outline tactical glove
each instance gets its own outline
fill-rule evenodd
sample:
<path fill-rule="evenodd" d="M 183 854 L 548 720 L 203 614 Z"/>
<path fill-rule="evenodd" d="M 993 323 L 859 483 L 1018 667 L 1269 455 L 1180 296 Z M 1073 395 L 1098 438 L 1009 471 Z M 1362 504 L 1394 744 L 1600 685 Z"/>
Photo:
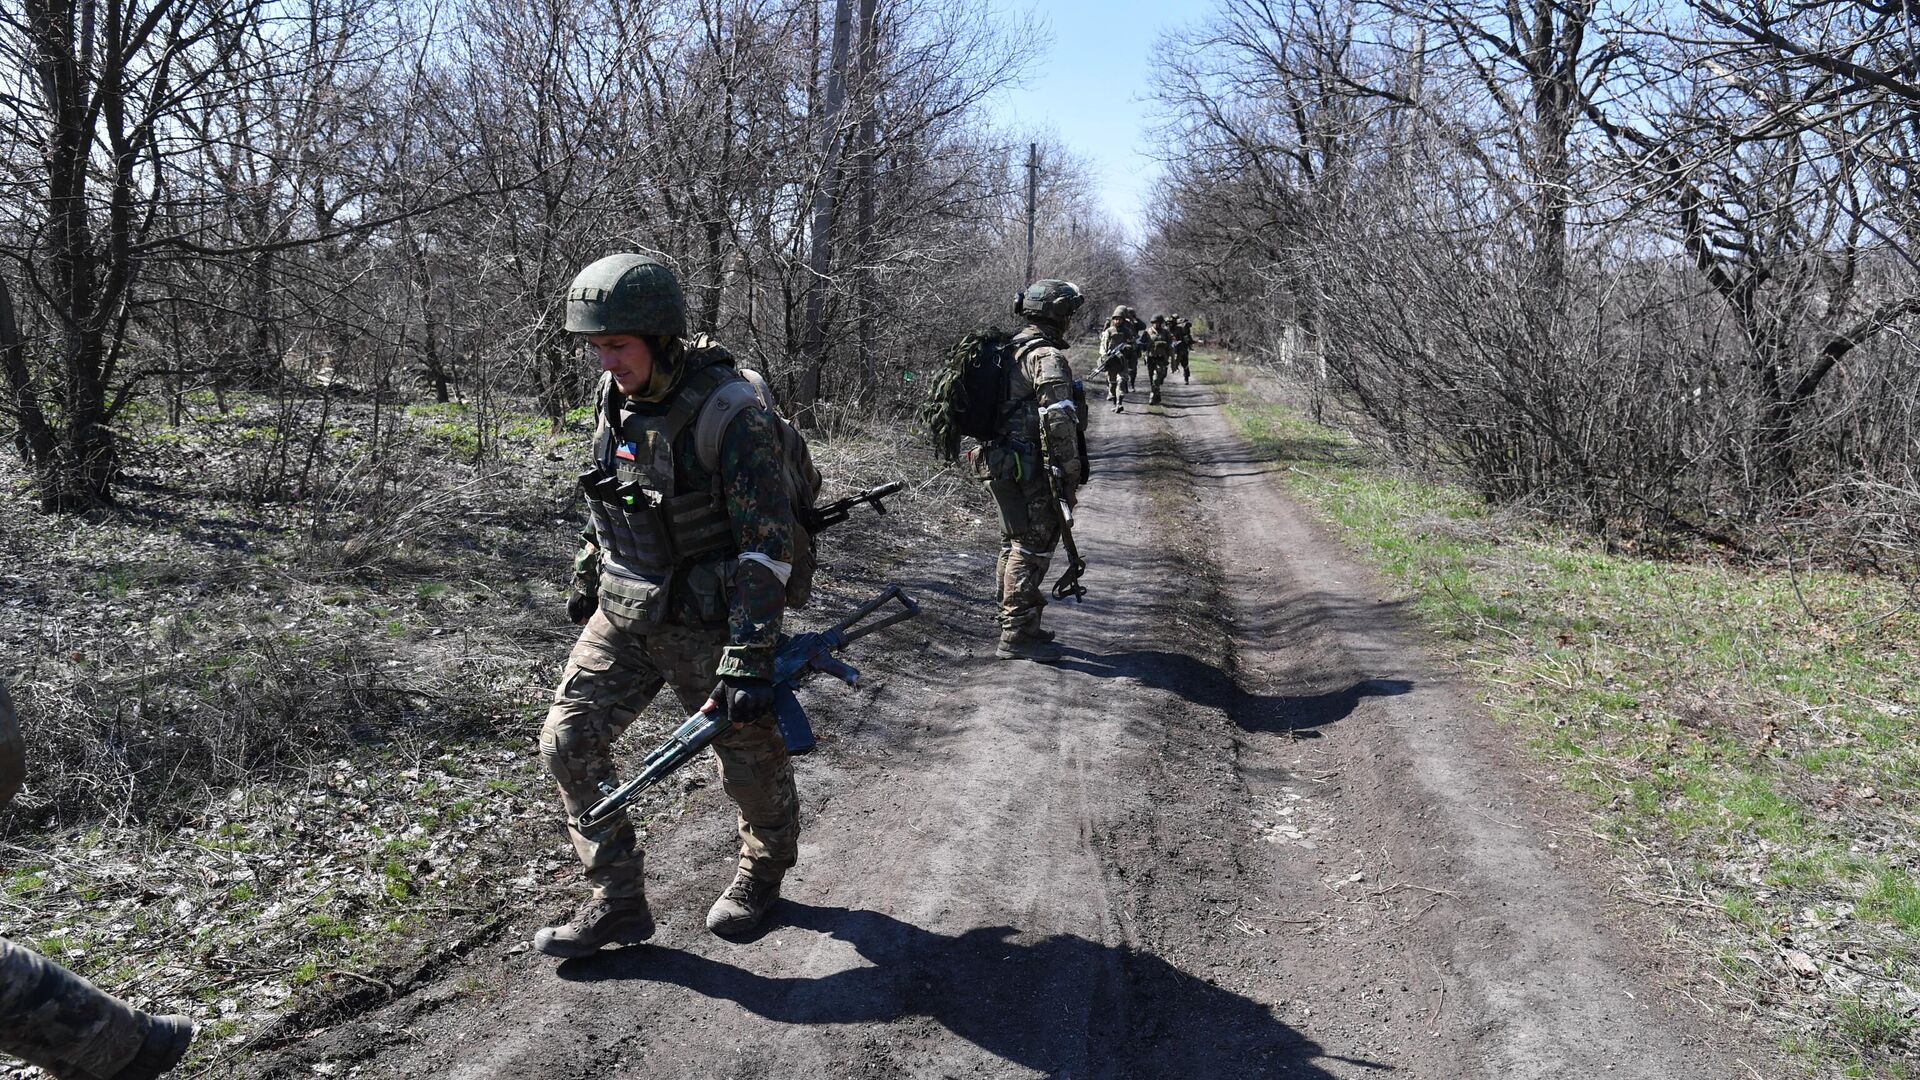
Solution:
<path fill-rule="evenodd" d="M 741 676 L 728 676 L 723 678 L 715 696 L 723 696 L 728 716 L 733 724 L 767 723 L 773 720 L 774 689 L 769 681 Z"/>
<path fill-rule="evenodd" d="M 597 593 L 585 590 L 576 582 L 572 587 L 567 607 L 568 618 L 573 624 L 585 626 L 597 608 Z"/>

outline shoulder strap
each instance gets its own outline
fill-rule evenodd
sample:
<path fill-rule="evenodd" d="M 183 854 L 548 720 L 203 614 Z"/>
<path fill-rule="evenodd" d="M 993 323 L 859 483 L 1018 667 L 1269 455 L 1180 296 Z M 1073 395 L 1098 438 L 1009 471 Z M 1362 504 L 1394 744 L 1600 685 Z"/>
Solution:
<path fill-rule="evenodd" d="M 697 461 L 711 475 L 718 476 L 721 445 L 725 432 L 735 418 L 753 405 L 764 404 L 759 387 L 754 384 L 759 373 L 734 373 L 736 377 L 729 379 L 707 396 L 694 422 L 694 447 Z"/>

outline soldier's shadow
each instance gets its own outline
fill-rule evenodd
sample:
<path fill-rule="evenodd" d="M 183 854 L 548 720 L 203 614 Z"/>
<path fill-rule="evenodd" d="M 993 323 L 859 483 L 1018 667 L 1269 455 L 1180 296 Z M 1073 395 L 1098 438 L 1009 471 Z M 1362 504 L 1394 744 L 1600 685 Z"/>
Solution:
<path fill-rule="evenodd" d="M 932 932 L 877 912 L 783 901 L 775 908 L 773 933 L 786 926 L 815 931 L 849 943 L 866 963 L 817 977 L 768 977 L 689 952 L 638 946 L 562 964 L 559 977 L 575 981 L 644 980 L 681 986 L 706 997 L 734 1002 L 758 1016 L 789 1025 L 883 1023 L 916 1016 L 929 1018 L 999 1058 L 1049 1076 L 1123 1075 L 1284 1077 L 1311 1080 L 1333 1077 L 1313 1061 L 1330 1057 L 1316 1044 L 1273 1016 L 1269 1007 L 1197 979 L 1149 953 L 1062 934 L 1024 942 L 1012 926 L 981 927 L 953 936 Z M 1389 1070 L 1392 1066 L 1353 1060 L 1363 1067 Z"/>
<path fill-rule="evenodd" d="M 1302 737 L 1318 737 L 1315 729 L 1347 718 L 1364 698 L 1404 695 L 1414 689 L 1413 681 L 1393 678 L 1368 678 L 1322 693 L 1289 695 L 1264 695 L 1247 692 L 1228 672 L 1193 656 L 1160 650 L 1138 650 L 1100 654 L 1069 647 L 1056 666 L 1104 678 L 1131 677 L 1153 688 L 1173 693 L 1194 704 L 1223 711 L 1241 730 L 1272 733 L 1289 732 Z"/>

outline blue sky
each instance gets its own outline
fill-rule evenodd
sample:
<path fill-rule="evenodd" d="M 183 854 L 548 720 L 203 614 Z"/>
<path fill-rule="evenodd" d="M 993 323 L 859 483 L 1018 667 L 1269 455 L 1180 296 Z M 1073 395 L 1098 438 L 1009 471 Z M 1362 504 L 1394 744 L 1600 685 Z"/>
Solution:
<path fill-rule="evenodd" d="M 1026 0 L 991 0 L 992 8 L 1002 11 L 1038 11 L 1050 31 L 1029 79 L 992 102 L 991 113 L 1001 126 L 1021 130 L 1051 130 L 1075 153 L 1093 164 L 1107 210 L 1129 235 L 1140 235 L 1140 213 L 1160 165 L 1147 149 L 1155 119 L 1150 95 L 1149 52 L 1167 31 L 1206 19 L 1213 6 L 1208 0 L 1094 2 L 1090 0 L 1052 0 L 1038 5 Z"/>

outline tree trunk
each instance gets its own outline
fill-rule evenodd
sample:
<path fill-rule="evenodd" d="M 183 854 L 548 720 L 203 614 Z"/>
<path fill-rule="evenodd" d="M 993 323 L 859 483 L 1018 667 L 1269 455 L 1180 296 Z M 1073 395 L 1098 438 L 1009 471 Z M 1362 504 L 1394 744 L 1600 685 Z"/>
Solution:
<path fill-rule="evenodd" d="M 826 355 L 826 309 L 830 280 L 833 235 L 841 175 L 841 151 L 844 141 L 840 130 L 845 98 L 847 59 L 852 17 L 851 0 L 836 0 L 834 32 L 822 132 L 821 176 L 814 200 L 803 344 L 804 368 L 796 399 L 797 412 L 804 423 L 814 424 L 813 412 L 821 396 Z"/>

